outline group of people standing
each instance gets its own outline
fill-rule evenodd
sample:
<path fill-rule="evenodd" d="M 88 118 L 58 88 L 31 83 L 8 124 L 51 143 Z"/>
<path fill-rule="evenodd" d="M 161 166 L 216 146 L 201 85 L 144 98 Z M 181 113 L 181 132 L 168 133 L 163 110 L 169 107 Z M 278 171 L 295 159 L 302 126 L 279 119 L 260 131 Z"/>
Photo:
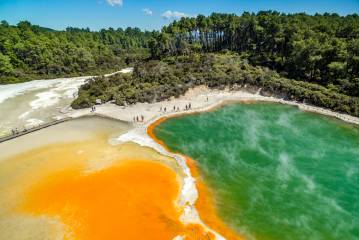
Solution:
<path fill-rule="evenodd" d="M 192 109 L 191 103 L 187 104 L 189 105 L 185 105 L 185 110 L 189 110 Z M 167 110 L 167 107 L 160 107 L 160 112 L 165 112 L 166 114 Z M 180 111 L 180 108 L 177 106 L 173 106 L 173 110 L 174 112 L 176 111 Z"/>
<path fill-rule="evenodd" d="M 189 103 L 189 104 L 185 106 L 185 110 L 190 110 L 192 106 L 191 107 L 191 103 Z"/>
<path fill-rule="evenodd" d="M 12 135 L 16 135 L 20 133 L 19 132 L 18 128 L 14 128 L 16 129 L 11 129 L 12 133 Z"/>
<path fill-rule="evenodd" d="M 12 135 L 17 135 L 21 133 L 26 133 L 28 130 L 24 125 L 23 130 L 19 130 L 18 128 L 11 129 Z"/>
<path fill-rule="evenodd" d="M 142 115 L 138 116 L 133 117 L 133 122 L 144 122 L 144 116 Z"/>

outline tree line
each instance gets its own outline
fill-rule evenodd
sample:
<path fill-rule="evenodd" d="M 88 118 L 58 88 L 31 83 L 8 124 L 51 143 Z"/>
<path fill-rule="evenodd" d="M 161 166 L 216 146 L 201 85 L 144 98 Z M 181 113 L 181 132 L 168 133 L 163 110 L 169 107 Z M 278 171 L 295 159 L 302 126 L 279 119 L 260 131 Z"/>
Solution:
<path fill-rule="evenodd" d="M 140 59 L 146 59 L 150 52 L 151 59 L 160 59 L 164 57 L 187 55 L 191 53 L 217 52 L 227 50 L 239 53 L 245 57 L 251 64 L 264 66 L 276 71 L 284 77 L 297 80 L 317 83 L 345 94 L 353 96 L 359 96 L 359 18 L 357 14 L 342 16 L 335 14 L 324 14 L 308 15 L 303 13 L 293 14 L 285 14 L 274 11 L 261 11 L 256 14 L 245 12 L 240 16 L 233 14 L 214 13 L 209 16 L 185 17 L 164 27 L 161 32 L 144 32 L 137 28 L 117 29 L 103 29 L 97 32 L 93 32 L 88 29 L 68 28 L 63 32 L 32 25 L 26 21 L 21 22 L 15 26 L 9 25 L 5 20 L 0 23 L 0 83 L 8 83 L 33 79 L 37 77 L 49 78 L 59 76 L 63 76 L 100 73 L 113 70 Z"/>
<path fill-rule="evenodd" d="M 147 56 L 149 39 L 152 39 L 152 32 L 144 32 L 137 28 L 117 29 L 110 28 L 101 30 L 97 32 L 93 32 L 88 29 L 68 28 L 64 31 L 58 31 L 33 25 L 26 21 L 19 22 L 16 26 L 9 25 L 5 20 L 0 23 L 0 83 L 10 83 L 29 80 L 36 78 L 51 78 L 55 77 L 88 74 L 98 74 L 116 70 L 137 60 Z"/>
<path fill-rule="evenodd" d="M 331 89 L 326 88 L 317 84 L 294 80 L 282 77 L 276 72 L 265 67 L 251 65 L 243 56 L 229 52 L 222 53 L 205 53 L 201 54 L 195 53 L 189 55 L 179 56 L 170 56 L 157 60 L 151 60 L 136 63 L 133 74 L 119 74 L 108 77 L 98 77 L 91 80 L 81 87 L 78 98 L 71 104 L 74 109 L 85 108 L 95 105 L 98 98 L 105 102 L 112 101 L 116 104 L 122 106 L 139 102 L 156 102 L 183 95 L 188 89 L 196 86 L 205 85 L 210 88 L 221 89 L 228 88 L 233 90 L 246 89 L 249 91 L 257 92 L 259 89 L 263 95 L 272 95 L 283 97 L 288 100 L 293 100 L 307 103 L 345 113 L 359 117 L 359 98 L 351 97 Z"/>
<path fill-rule="evenodd" d="M 158 59 L 173 55 L 186 55 L 193 52 L 217 52 L 223 50 L 230 50 L 241 54 L 247 58 L 251 64 L 264 66 L 276 71 L 283 77 L 320 84 L 352 96 L 359 96 L 359 18 L 357 14 L 342 16 L 335 14 L 324 14 L 308 15 L 303 13 L 293 14 L 284 14 L 274 11 L 261 11 L 256 14 L 246 12 L 241 15 L 214 13 L 207 17 L 202 15 L 195 17 L 187 17 L 174 22 L 163 28 L 161 33 L 150 40 L 150 50 L 152 57 Z"/>
<path fill-rule="evenodd" d="M 13 26 L 4 21 L 0 22 L 0 83 L 11 83 L 39 78 L 92 74 L 98 75 L 129 65 L 135 65 L 135 70 L 132 76 L 118 75 L 108 78 L 101 77 L 95 78 L 81 88 L 79 97 L 71 105 L 75 108 L 92 106 L 98 98 L 107 101 L 113 101 L 120 106 L 145 101 L 149 102 L 163 100 L 173 96 L 177 97 L 191 87 L 203 84 L 213 88 L 251 86 L 262 89 L 262 93 L 282 95 L 289 99 L 305 102 L 358 116 L 359 78 L 359 16 L 355 14 L 344 16 L 336 14 L 324 14 L 308 15 L 303 13 L 293 14 L 285 14 L 274 11 L 261 11 L 257 13 L 244 13 L 240 16 L 233 14 L 214 13 L 209 16 L 185 17 L 166 26 L 160 31 L 142 31 L 138 28 L 116 29 L 111 28 L 95 31 L 88 29 L 68 28 L 62 32 L 33 25 L 25 21 Z"/>

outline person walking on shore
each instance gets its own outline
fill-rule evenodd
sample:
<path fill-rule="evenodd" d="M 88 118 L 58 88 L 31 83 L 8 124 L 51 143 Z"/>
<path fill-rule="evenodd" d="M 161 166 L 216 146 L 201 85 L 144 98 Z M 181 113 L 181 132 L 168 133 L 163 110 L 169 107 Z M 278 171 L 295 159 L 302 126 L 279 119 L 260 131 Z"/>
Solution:
<path fill-rule="evenodd" d="M 141 121 L 144 122 L 144 117 L 145 116 L 141 115 Z"/>

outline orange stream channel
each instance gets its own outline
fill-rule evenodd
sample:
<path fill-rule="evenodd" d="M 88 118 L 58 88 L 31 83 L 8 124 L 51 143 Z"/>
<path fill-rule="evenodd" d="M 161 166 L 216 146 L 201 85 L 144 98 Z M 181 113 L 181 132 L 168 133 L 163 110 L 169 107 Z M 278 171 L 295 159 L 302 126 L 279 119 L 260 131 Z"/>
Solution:
<path fill-rule="evenodd" d="M 227 239 L 232 240 L 243 240 L 244 238 L 234 231 L 227 226 L 219 217 L 215 206 L 214 197 L 210 189 L 206 186 L 201 177 L 197 166 L 195 161 L 187 156 L 183 156 L 186 160 L 187 166 L 190 168 L 192 176 L 196 178 L 196 186 L 199 193 L 199 197 L 195 205 L 198 211 L 201 218 L 207 226 L 220 234 Z M 159 140 L 154 133 L 154 129 L 160 124 L 169 119 L 164 117 L 156 121 L 148 127 L 147 132 L 151 138 L 155 140 L 158 144 L 162 145 L 167 151 L 170 151 L 163 141 Z"/>

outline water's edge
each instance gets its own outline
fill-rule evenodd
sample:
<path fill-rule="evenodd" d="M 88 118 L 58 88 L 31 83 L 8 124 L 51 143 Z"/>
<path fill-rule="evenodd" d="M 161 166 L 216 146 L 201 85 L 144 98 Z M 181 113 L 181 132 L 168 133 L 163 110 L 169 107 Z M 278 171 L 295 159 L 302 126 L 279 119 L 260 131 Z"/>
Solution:
<path fill-rule="evenodd" d="M 205 224 L 201 219 L 197 210 L 195 204 L 198 199 L 198 190 L 196 187 L 196 180 L 192 175 L 190 168 L 186 162 L 186 156 L 170 152 L 165 144 L 161 143 L 152 133 L 152 130 L 161 123 L 171 118 L 175 118 L 187 115 L 213 111 L 229 104 L 248 102 L 262 102 L 286 104 L 298 107 L 302 111 L 312 112 L 336 118 L 352 124 L 359 124 L 359 119 L 354 118 L 354 120 L 346 118 L 340 114 L 299 103 L 291 102 L 280 99 L 257 96 L 260 98 L 258 99 L 223 99 L 208 106 L 187 111 L 167 113 L 167 114 L 156 116 L 145 123 L 134 128 L 111 141 L 112 144 L 118 144 L 128 142 L 133 142 L 142 146 L 150 147 L 161 154 L 175 159 L 182 170 L 185 178 L 177 204 L 183 208 L 183 213 L 180 219 L 184 224 L 198 224 L 204 227 L 205 230 L 214 234 L 217 239 L 225 239 L 225 238 Z M 105 114 L 101 113 L 90 114 L 85 114 L 72 117 L 69 120 L 87 116 L 91 116 L 95 115 L 101 117 L 124 121 L 109 113 Z"/>

